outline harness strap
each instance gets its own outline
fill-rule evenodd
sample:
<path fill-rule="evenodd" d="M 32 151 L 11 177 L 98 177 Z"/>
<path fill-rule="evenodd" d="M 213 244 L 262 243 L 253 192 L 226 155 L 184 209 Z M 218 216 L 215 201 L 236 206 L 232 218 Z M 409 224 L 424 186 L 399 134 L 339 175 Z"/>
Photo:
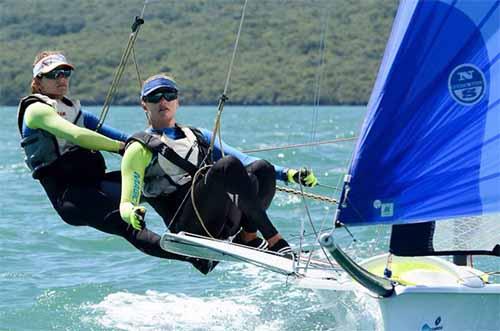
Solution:
<path fill-rule="evenodd" d="M 127 144 L 131 141 L 137 141 L 141 143 L 153 151 L 161 155 L 178 167 L 189 173 L 189 175 L 193 178 L 198 169 L 198 168 L 187 160 L 182 157 L 166 144 L 159 138 L 146 132 L 139 132 L 132 135 Z"/>
<path fill-rule="evenodd" d="M 29 106 L 34 103 L 39 102 L 46 103 L 34 96 L 28 96 L 24 98 L 23 98 L 20 105 L 17 116 L 19 133 L 20 133 L 22 137 L 22 131 L 24 115 L 28 106 Z"/>
<path fill-rule="evenodd" d="M 22 130 L 24 117 L 26 110 L 30 105 L 34 103 L 39 102 L 46 104 L 50 106 L 47 102 L 35 96 L 31 95 L 27 96 L 22 99 L 19 107 L 17 116 L 18 124 L 18 128 L 21 135 L 22 137 Z M 68 106 L 72 108 L 73 104 L 70 100 L 63 96 L 62 101 L 62 102 Z M 81 114 L 81 110 L 79 110 L 79 112 L 74 122 L 73 121 L 74 125 L 78 120 Z"/>

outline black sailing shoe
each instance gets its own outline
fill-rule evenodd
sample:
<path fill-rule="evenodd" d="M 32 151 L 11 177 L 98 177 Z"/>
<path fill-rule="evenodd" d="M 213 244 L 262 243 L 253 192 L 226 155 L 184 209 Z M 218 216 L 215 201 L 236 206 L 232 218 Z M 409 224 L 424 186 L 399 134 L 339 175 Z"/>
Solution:
<path fill-rule="evenodd" d="M 240 233 L 239 233 L 233 238 L 232 243 L 238 244 L 255 248 L 261 250 L 267 250 L 268 248 L 268 243 L 267 241 L 263 239 L 258 237 L 249 241 L 250 242 L 243 242 L 242 238 Z"/>
<path fill-rule="evenodd" d="M 219 261 L 208 260 L 204 259 L 194 258 L 188 258 L 188 261 L 199 271 L 205 275 L 212 271 L 219 262 Z"/>
<path fill-rule="evenodd" d="M 296 259 L 295 258 L 294 254 L 292 249 L 286 240 L 282 239 L 281 239 L 275 244 L 268 249 L 292 260 Z"/>

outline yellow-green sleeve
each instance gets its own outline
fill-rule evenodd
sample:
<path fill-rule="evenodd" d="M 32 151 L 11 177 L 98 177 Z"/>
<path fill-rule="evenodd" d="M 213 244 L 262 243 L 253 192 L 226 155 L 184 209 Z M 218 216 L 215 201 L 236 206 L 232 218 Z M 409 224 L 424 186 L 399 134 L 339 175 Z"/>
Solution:
<path fill-rule="evenodd" d="M 133 142 L 126 150 L 121 163 L 122 186 L 120 206 L 120 214 L 123 220 L 127 220 L 129 218 L 134 206 L 137 206 L 140 202 L 145 170 L 152 159 L 152 153 L 139 142 Z"/>
<path fill-rule="evenodd" d="M 46 131 L 57 137 L 68 141 L 84 148 L 92 150 L 100 150 L 114 152 L 118 152 L 121 145 L 120 141 L 111 139 L 94 131 L 80 127 L 59 116 L 51 106 L 40 102 L 36 102 L 27 107 L 24 118 L 26 125 L 32 129 L 41 129 Z"/>

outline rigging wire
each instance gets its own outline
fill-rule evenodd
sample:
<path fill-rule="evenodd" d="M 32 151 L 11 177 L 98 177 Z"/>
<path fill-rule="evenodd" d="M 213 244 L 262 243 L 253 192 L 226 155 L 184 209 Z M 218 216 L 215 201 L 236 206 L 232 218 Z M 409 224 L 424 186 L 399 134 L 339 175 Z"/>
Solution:
<path fill-rule="evenodd" d="M 323 20 L 321 31 L 319 53 L 319 60 L 317 72 L 315 81 L 314 98 L 313 118 L 311 130 L 311 142 L 315 142 L 317 131 L 317 125 L 319 114 L 319 107 L 321 96 L 321 89 L 323 81 L 324 67 L 325 62 L 326 44 L 326 34 L 328 30 L 329 12 L 329 7 L 327 7 Z"/>
<path fill-rule="evenodd" d="M 298 146 L 311 146 L 311 152 L 312 150 L 312 146 L 328 143 L 343 141 L 347 141 L 357 139 L 354 137 L 324 142 L 315 142 L 317 130 L 317 124 L 319 116 L 319 107 L 321 96 L 321 88 L 323 84 L 323 80 L 325 68 L 326 38 L 328 30 L 328 25 L 330 14 L 330 6 L 327 6 L 326 10 L 324 13 L 321 26 L 321 32 L 319 50 L 319 59 L 317 68 L 317 72 L 315 80 L 314 98 L 313 117 L 311 129 L 310 140 L 311 142 L 307 144 L 301 144 Z M 300 187 L 300 192 L 298 192 L 302 197 L 303 202 L 307 217 L 315 235 L 317 241 L 319 242 L 319 233 L 322 232 L 326 222 L 328 213 L 324 215 L 319 232 L 315 229 L 309 209 L 305 200 L 306 194 L 303 190 L 302 184 Z M 301 231 L 299 241 L 299 247 L 301 248 L 303 243 L 305 234 L 303 230 L 304 226 L 304 219 L 301 222 Z M 320 245 L 322 251 L 332 268 L 333 264 L 323 247 Z M 322 201 L 337 203 L 337 200 L 329 197 Z M 312 257 L 312 251 L 306 264 L 306 271 Z M 330 188 L 327 184 L 322 186 Z"/>
<path fill-rule="evenodd" d="M 314 233 L 316 239 L 319 243 L 319 233 L 316 229 L 312 220 L 312 217 L 310 213 L 308 205 L 305 198 L 305 193 L 303 190 L 303 185 L 299 183 L 301 194 L 302 192 L 302 201 L 306 212 L 307 218 L 312 229 Z M 302 246 L 304 238 L 304 233 L 303 228 L 304 228 L 303 224 L 304 222 L 302 219 L 301 224 L 301 230 L 299 248 L 300 248 L 299 253 L 302 249 Z M 334 268 L 334 264 L 329 257 L 324 247 L 320 245 L 320 247 L 326 259 L 332 268 Z M 308 259 L 306 263 L 305 270 L 307 271 L 311 261 L 313 252 L 312 250 L 308 255 Z M 297 261 L 297 266 L 300 261 L 300 252 L 299 257 Z"/>
<path fill-rule="evenodd" d="M 220 132 L 220 121 L 225 101 L 229 100 L 226 95 L 231 75 L 235 57 L 238 46 L 245 15 L 246 8 L 248 0 L 245 0 L 243 7 L 235 43 L 227 75 L 223 92 L 219 100 L 218 108 L 212 133 L 212 136 L 208 152 L 200 163 L 202 166 L 195 174 L 189 189 L 168 225 L 168 228 L 172 224 L 186 201 L 188 196 L 190 196 L 191 200 L 197 219 L 207 234 L 212 238 L 214 238 L 207 228 L 196 205 L 194 194 L 194 185 L 199 174 L 203 171 L 211 167 L 211 165 L 206 165 L 208 157 L 213 157 L 212 154 L 216 137 L 218 136 L 222 157 L 224 153 L 222 145 L 222 140 Z"/>
<path fill-rule="evenodd" d="M 210 168 L 212 166 L 210 165 L 201 168 L 196 172 L 193 178 L 192 183 L 190 190 L 190 194 L 193 208 L 197 217 L 197 219 L 209 237 L 215 239 L 215 238 L 208 229 L 199 211 L 195 202 L 194 190 L 194 186 L 196 182 L 199 175 L 204 171 Z M 220 231 L 224 227 L 225 223 L 221 227 Z"/>
<path fill-rule="evenodd" d="M 307 233 L 307 231 L 304 235 L 304 237 L 313 238 L 317 243 L 315 233 Z M 299 236 L 300 235 L 289 234 L 289 237 L 292 238 L 298 238 Z M 333 229 L 331 228 L 326 228 L 322 230 L 325 231 L 330 231 Z M 310 250 L 306 248 L 305 250 L 304 248 L 304 252 L 309 252 Z"/>
<path fill-rule="evenodd" d="M 142 24 L 144 24 L 144 14 L 146 7 L 149 2 L 148 0 L 145 0 L 140 16 L 136 16 L 133 23 L 131 27 L 132 32 L 130 33 L 128 41 L 126 46 L 123 52 L 118 66 L 116 70 L 111 84 L 105 99 L 104 103 L 99 119 L 96 129 L 97 132 L 102 126 L 104 122 L 109 111 L 109 107 L 112 100 L 114 96 L 130 56 L 133 51 L 133 48 Z M 134 63 L 136 64 L 136 68 L 139 81 L 141 85 L 139 70 L 134 56 Z"/>
<path fill-rule="evenodd" d="M 330 11 L 331 7 L 327 6 L 324 17 L 325 17 L 324 25 L 323 25 L 321 41 L 320 46 L 320 62 L 319 67 L 322 68 L 325 62 L 325 55 L 324 57 L 326 46 L 326 36 L 328 29 L 328 23 L 330 15 Z M 315 97 L 315 110 L 319 105 L 321 88 L 323 80 L 323 70 L 319 70 L 317 81 L 317 87 Z M 344 228 L 353 239 L 354 242 L 356 242 L 355 238 L 348 228 L 337 220 L 338 214 L 338 208 L 333 217 L 334 226 L 332 232 L 337 228 L 340 223 Z M 337 183 L 335 188 L 329 187 L 331 188 L 338 192 L 338 191 L 342 192 L 344 190 L 340 188 L 343 187 L 344 176 L 339 176 Z M 351 163 L 356 149 L 353 149 L 350 159 L 346 159 L 345 166 L 346 169 L 349 169 Z M 316 127 L 313 122 L 313 126 L 311 135 L 311 139 L 315 138 L 316 132 Z M 325 213 L 325 217 L 323 220 L 320 229 L 321 233 L 325 225 L 327 218 Z M 314 114 L 316 123 L 318 117 L 318 113 L 317 110 Z M 348 140 L 357 140 L 359 137 L 355 136 Z"/>
<path fill-rule="evenodd" d="M 222 146 L 222 140 L 220 132 L 220 123 L 221 117 L 225 102 L 228 100 L 227 93 L 228 89 L 233 66 L 237 51 L 242 29 L 245 16 L 246 8 L 248 1 L 249 0 L 245 0 L 242 10 L 237 34 L 230 63 L 227 74 L 223 92 L 220 97 L 214 127 L 212 132 L 212 136 L 208 153 L 210 155 L 212 154 L 214 147 L 215 140 L 217 135 L 219 136 L 219 142 L 222 154 L 224 157 L 224 152 Z M 213 155 L 212 158 L 213 161 Z"/>
<path fill-rule="evenodd" d="M 268 151 L 281 150 L 297 148 L 304 147 L 314 146 L 326 144 L 331 144 L 355 140 L 359 137 L 355 136 L 354 137 L 344 138 L 342 138 L 331 140 L 320 141 L 307 143 L 295 144 L 288 145 L 282 146 L 275 146 L 257 149 L 255 149 L 243 150 L 243 153 L 254 153 Z"/>
<path fill-rule="evenodd" d="M 139 69 L 138 64 L 135 53 L 135 49 L 133 46 L 132 51 L 132 57 L 136 70 L 137 78 L 139 85 L 139 90 L 143 89 L 142 88 L 142 81 Z"/>
<path fill-rule="evenodd" d="M 134 47 L 141 25 L 144 24 L 144 14 L 147 4 L 155 1 L 145 0 L 140 16 L 136 16 L 131 28 L 132 30 L 116 71 L 105 99 L 96 130 L 101 128 L 109 111 L 109 106 L 113 98 L 126 66 L 131 55 L 136 71 L 139 88 L 143 87 Z M 224 157 L 224 152 L 222 146 L 220 127 L 220 120 L 224 105 L 227 100 L 227 93 L 241 33 L 245 15 L 246 7 L 249 0 L 245 0 L 242 10 L 238 31 L 224 87 L 223 93 L 220 98 L 213 132 L 209 151 L 207 156 L 211 155 L 216 137 L 218 137 L 222 154 Z M 172 224 L 185 202 L 188 196 L 191 196 L 193 207 L 198 220 L 205 231 L 211 238 L 214 238 L 206 226 L 199 212 L 195 202 L 194 191 L 194 185 L 199 174 L 211 166 L 206 166 L 199 169 L 194 176 L 190 190 L 187 193 L 171 220 L 169 226 Z M 301 185 L 301 191 L 281 187 L 277 187 L 277 190 L 291 194 L 301 195 L 303 200 L 307 198 L 330 203 L 337 203 L 336 199 L 309 193 L 303 191 Z M 346 138 L 329 141 L 314 142 L 306 144 L 298 144 L 289 146 L 269 148 L 258 150 L 247 151 L 248 153 L 269 150 L 285 149 L 306 146 L 310 146 L 352 140 L 356 138 Z M 315 96 L 315 105 L 319 105 L 320 86 L 321 84 L 317 82 Z M 324 57 L 322 53 L 320 67 L 322 66 Z M 324 45 L 324 32 L 323 30 L 322 45 Z M 306 204 L 306 209 L 310 219 L 310 215 Z M 324 46 L 322 46 L 322 52 L 324 51 Z M 315 132 L 311 133 L 314 137 Z M 207 160 L 205 156 L 204 162 Z"/>

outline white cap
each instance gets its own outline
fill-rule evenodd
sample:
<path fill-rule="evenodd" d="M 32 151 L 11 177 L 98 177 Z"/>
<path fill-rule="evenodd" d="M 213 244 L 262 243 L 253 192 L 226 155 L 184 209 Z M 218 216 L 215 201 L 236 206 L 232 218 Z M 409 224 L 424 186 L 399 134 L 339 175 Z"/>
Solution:
<path fill-rule="evenodd" d="M 52 54 L 45 57 L 41 59 L 34 65 L 33 70 L 33 77 L 43 74 L 47 73 L 60 66 L 65 66 L 74 69 L 73 65 L 68 62 L 63 54 L 57 53 L 59 54 Z"/>

